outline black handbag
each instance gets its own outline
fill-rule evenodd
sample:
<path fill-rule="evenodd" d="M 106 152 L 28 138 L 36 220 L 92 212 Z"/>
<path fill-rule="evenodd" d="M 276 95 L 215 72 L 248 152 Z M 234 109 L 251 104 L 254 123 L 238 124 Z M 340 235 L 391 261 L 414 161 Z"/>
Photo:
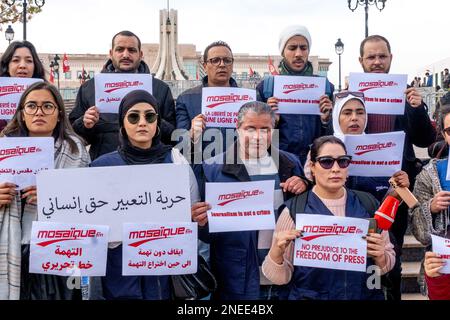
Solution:
<path fill-rule="evenodd" d="M 204 298 L 215 291 L 217 287 L 217 282 L 214 276 L 211 272 L 207 263 L 204 258 L 200 255 L 198 255 L 198 269 L 195 274 L 177 275 L 171 277 L 172 286 L 174 298 L 177 300 L 196 300 Z"/>

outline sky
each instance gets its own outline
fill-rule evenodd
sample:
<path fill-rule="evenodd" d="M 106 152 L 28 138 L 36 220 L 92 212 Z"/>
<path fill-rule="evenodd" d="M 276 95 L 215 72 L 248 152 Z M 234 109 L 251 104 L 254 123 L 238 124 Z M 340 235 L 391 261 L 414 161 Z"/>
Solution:
<path fill-rule="evenodd" d="M 360 72 L 361 68 L 358 61 L 359 53 L 359 45 L 364 36 L 364 8 L 360 6 L 353 12 L 348 9 L 347 0 L 232 0 L 225 1 L 206 0 L 170 0 L 170 7 L 178 10 L 179 43 L 191 43 L 196 45 L 198 51 L 203 51 L 208 44 L 217 40 L 227 41 L 234 53 L 248 53 L 258 55 L 279 55 L 278 44 L 279 35 L 284 27 L 294 24 L 303 24 L 309 29 L 312 39 L 311 54 L 330 59 L 333 63 L 330 67 L 329 77 L 332 82 L 338 84 L 338 57 L 333 46 L 340 37 L 344 45 L 344 52 L 342 56 L 342 78 L 350 72 Z M 32 41 L 40 53 L 108 53 L 112 36 L 119 31 L 126 29 L 135 32 L 144 43 L 159 43 L 159 10 L 167 7 L 167 0 L 46 0 L 42 12 L 33 17 L 27 24 L 27 40 Z M 393 56 L 391 73 L 406 73 L 413 77 L 417 73 L 425 70 L 425 66 L 450 57 L 450 41 L 447 37 L 449 28 L 450 0 L 387 0 L 385 9 L 381 12 L 372 4 L 369 9 L 369 34 L 380 34 L 388 38 L 391 44 Z M 22 24 L 17 22 L 13 26 L 16 41 L 22 39 Z M 5 38 L 0 37 L 0 51 L 4 51 L 7 44 Z"/>

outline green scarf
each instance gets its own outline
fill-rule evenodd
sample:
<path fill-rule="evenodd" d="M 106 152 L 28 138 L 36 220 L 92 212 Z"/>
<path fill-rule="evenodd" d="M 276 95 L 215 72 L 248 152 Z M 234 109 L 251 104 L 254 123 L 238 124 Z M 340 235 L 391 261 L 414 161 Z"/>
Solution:
<path fill-rule="evenodd" d="M 285 75 L 304 76 L 313 76 L 313 67 L 312 65 L 308 60 L 303 70 L 299 72 L 292 70 L 286 63 L 284 59 L 282 59 L 278 67 L 279 69 L 280 75 Z"/>

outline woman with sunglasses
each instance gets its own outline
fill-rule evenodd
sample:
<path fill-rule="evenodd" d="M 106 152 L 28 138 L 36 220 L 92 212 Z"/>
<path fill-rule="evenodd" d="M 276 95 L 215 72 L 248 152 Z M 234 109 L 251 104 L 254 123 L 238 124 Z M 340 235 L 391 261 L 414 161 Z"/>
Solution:
<path fill-rule="evenodd" d="M 27 41 L 15 41 L 10 44 L 1 57 L 0 62 L 0 77 L 11 77 L 34 78 L 45 80 L 45 71 L 41 61 L 40 60 L 33 44 Z M 0 120 L 0 132 L 7 126 L 7 120 Z"/>
<path fill-rule="evenodd" d="M 367 284 L 368 274 L 364 273 L 338 270 L 293 266 L 294 240 L 301 236 L 300 231 L 295 230 L 295 222 L 292 213 L 320 214 L 340 217 L 369 218 L 373 216 L 374 212 L 368 212 L 358 195 L 353 191 L 345 187 L 345 183 L 348 176 L 348 167 L 351 161 L 351 157 L 347 155 L 346 147 L 341 140 L 333 136 L 324 136 L 315 140 L 311 148 L 311 171 L 314 178 L 314 188 L 288 201 L 277 222 L 271 249 L 263 264 L 263 273 L 270 280 L 279 285 L 286 285 L 282 298 L 292 300 L 312 299 L 325 300 L 384 300 L 382 289 L 368 289 Z M 395 259 L 395 252 L 387 234 L 369 233 L 367 237 L 367 251 L 369 258 L 367 262 L 367 267 L 374 264 L 381 268 L 381 274 L 388 272 L 393 266 Z M 377 202 L 369 193 L 363 195 Z M 304 200 L 304 208 L 300 203 Z"/>
<path fill-rule="evenodd" d="M 448 158 L 443 159 L 431 159 L 430 161 L 417 176 L 414 188 L 414 194 L 419 201 L 419 205 L 410 210 L 411 224 L 411 229 L 413 234 L 417 240 L 427 247 L 427 251 L 431 250 L 431 234 L 446 238 L 450 238 L 450 221 L 449 217 L 450 197 L 450 182 L 447 178 Z M 443 299 L 450 300 L 450 275 L 444 275 L 440 273 L 445 261 L 435 253 L 431 252 L 427 252 L 425 257 L 424 266 L 429 298 L 433 300 L 436 299 Z M 450 144 L 450 104 L 446 104 L 441 106 L 438 119 L 440 128 L 442 128 L 442 135 L 449 146 Z"/>
<path fill-rule="evenodd" d="M 36 186 L 31 186 L 17 192 L 15 184 L 5 182 L 0 184 L 0 237 L 0 264 L 7 272 L 7 276 L 0 276 L 0 299 L 19 299 L 19 285 L 20 289 L 20 298 L 25 300 L 34 299 L 52 300 L 57 299 L 71 299 L 73 291 L 67 288 L 66 282 L 67 278 L 61 277 L 29 273 L 29 246 L 32 222 L 37 220 L 37 191 Z M 45 82 L 40 82 L 32 85 L 23 93 L 17 110 L 13 118 L 0 136 L 5 137 L 53 137 L 55 142 L 55 169 L 87 167 L 90 161 L 89 155 L 81 139 L 74 132 L 67 118 L 62 97 L 55 87 Z"/>
<path fill-rule="evenodd" d="M 123 98 L 119 107 L 119 146 L 117 151 L 103 155 L 92 162 L 91 167 L 159 164 L 164 163 L 189 164 L 178 150 L 161 142 L 160 125 L 161 121 L 158 111 L 157 101 L 151 94 L 143 90 L 136 90 L 129 93 Z M 107 261 L 106 276 L 101 278 L 101 284 L 95 284 L 100 278 L 91 278 L 91 287 L 102 288 L 96 292 L 91 292 L 91 299 L 121 300 L 126 299 L 161 300 L 171 299 L 170 276 L 122 276 L 122 247 L 120 242 L 109 243 Z M 191 201 L 197 203 L 200 199 L 197 182 L 192 170 L 190 170 L 190 181 Z"/>

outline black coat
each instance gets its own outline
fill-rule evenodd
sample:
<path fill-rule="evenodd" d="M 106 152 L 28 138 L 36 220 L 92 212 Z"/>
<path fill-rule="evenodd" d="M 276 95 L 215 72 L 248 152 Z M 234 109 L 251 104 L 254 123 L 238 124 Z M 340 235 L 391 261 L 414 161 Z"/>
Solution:
<path fill-rule="evenodd" d="M 87 129 L 83 123 L 83 118 L 86 111 L 91 107 L 95 105 L 95 83 L 93 78 L 83 84 L 79 89 L 76 99 L 75 106 L 69 116 L 69 119 L 76 133 L 83 137 L 90 145 L 90 155 L 93 160 L 104 154 L 116 151 L 118 146 L 118 132 L 119 128 L 118 121 L 118 114 L 114 114 L 102 113 L 98 122 L 93 128 Z M 171 144 L 171 135 L 175 127 L 176 122 L 174 101 L 169 86 L 159 79 L 153 78 L 152 87 L 154 96 L 158 102 L 159 113 L 162 120 L 159 124 L 163 143 L 167 144 Z M 103 68 L 102 73 L 111 73 L 115 71 L 110 59 Z M 148 67 L 142 60 L 137 73 L 151 73 Z"/>

